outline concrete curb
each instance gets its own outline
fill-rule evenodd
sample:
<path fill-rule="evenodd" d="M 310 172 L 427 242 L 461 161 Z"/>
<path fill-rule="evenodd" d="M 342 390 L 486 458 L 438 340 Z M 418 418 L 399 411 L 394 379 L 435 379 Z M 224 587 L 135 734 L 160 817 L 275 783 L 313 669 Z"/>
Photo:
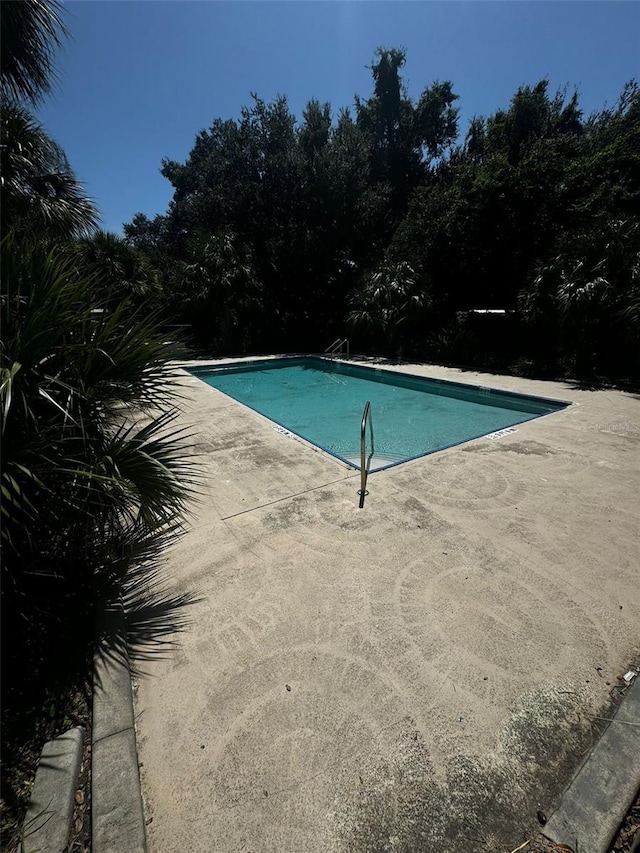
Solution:
<path fill-rule="evenodd" d="M 583 853 L 606 853 L 640 786 L 640 676 L 638 676 L 624 698 L 611 722 L 594 749 L 582 766 L 564 795 L 558 808 L 546 825 L 543 833 L 557 844 L 565 844 Z"/>
<path fill-rule="evenodd" d="M 24 850 L 40 853 L 62 853 L 69 842 L 75 801 L 75 792 L 78 782 L 81 767 L 83 751 L 83 728 L 75 727 L 62 735 L 46 743 L 43 747 L 24 824 Z"/>
<path fill-rule="evenodd" d="M 94 685 L 92 751 L 92 793 L 93 853 L 147 853 L 146 838 L 134 724 L 133 701 L 130 670 L 126 653 L 108 656 L 97 654 L 94 659 Z M 122 612 L 116 612 L 108 617 L 117 629 L 123 625 Z M 112 636 L 122 635 L 122 631 L 111 631 Z"/>

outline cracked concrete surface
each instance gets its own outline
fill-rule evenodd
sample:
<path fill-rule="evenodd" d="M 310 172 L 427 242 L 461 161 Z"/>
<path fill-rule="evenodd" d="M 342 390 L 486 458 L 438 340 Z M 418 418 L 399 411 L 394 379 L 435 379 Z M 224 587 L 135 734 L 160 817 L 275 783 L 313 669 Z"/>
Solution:
<path fill-rule="evenodd" d="M 640 403 L 634 395 L 419 365 L 401 365 L 403 371 L 572 401 L 568 409 L 527 423 L 498 440 L 481 439 L 370 476 L 365 509 L 358 509 L 359 473 L 293 437 L 278 434 L 265 419 L 191 377 L 186 378 L 185 423 L 192 424 L 206 478 L 190 531 L 168 555 L 167 570 L 175 590 L 192 590 L 203 599 L 191 608 L 191 627 L 171 657 L 148 664 L 137 695 L 138 743 L 151 853 L 214 851 L 370 853 L 374 851 L 510 851 L 532 834 L 538 809 L 548 813 L 601 729 L 593 717 L 608 705 L 610 686 L 637 651 L 640 637 L 640 512 Z"/>

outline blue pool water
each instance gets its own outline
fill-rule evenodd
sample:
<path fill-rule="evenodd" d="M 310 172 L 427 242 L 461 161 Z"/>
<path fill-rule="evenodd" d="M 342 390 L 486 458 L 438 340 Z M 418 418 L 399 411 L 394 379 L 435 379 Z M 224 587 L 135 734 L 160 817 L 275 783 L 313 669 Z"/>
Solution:
<path fill-rule="evenodd" d="M 310 357 L 239 363 L 214 369 L 197 368 L 190 371 L 203 381 L 339 458 L 355 464 L 359 459 L 361 417 L 366 402 L 370 400 L 374 429 L 375 452 L 370 465 L 371 469 L 385 467 L 506 428 L 561 409 L 566 403 L 540 398 L 412 376 L 383 370 L 359 367 Z"/>

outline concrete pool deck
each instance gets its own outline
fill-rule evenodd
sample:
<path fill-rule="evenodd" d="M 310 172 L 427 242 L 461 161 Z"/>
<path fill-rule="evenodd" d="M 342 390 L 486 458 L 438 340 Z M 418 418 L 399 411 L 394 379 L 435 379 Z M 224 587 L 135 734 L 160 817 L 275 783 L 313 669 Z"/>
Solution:
<path fill-rule="evenodd" d="M 206 477 L 190 530 L 167 557 L 167 572 L 176 591 L 191 590 L 202 599 L 190 609 L 191 626 L 173 655 L 147 664 L 137 692 L 138 747 L 151 853 L 230 851 L 325 853 L 385 851 L 511 851 L 538 829 L 536 811 L 548 814 L 600 730 L 612 687 L 640 647 L 640 402 L 636 396 L 615 391 L 582 391 L 562 383 L 533 381 L 432 366 L 402 364 L 397 370 L 570 401 L 568 409 L 516 426 L 516 431 L 495 440 L 483 438 L 369 476 L 366 507 L 358 509 L 359 472 L 273 428 L 270 422 L 192 377 L 185 377 L 184 423 L 190 425 Z"/>

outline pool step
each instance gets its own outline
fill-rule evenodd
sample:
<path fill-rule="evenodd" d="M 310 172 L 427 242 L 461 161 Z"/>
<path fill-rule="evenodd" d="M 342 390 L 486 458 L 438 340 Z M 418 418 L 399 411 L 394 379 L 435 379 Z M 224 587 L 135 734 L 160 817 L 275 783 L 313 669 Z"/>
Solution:
<path fill-rule="evenodd" d="M 408 457 L 401 454 L 381 453 L 374 453 L 368 464 L 368 471 L 374 471 L 402 461 Z M 356 468 L 360 469 L 360 452 L 353 452 L 341 453 L 340 456 L 346 460 Z"/>

